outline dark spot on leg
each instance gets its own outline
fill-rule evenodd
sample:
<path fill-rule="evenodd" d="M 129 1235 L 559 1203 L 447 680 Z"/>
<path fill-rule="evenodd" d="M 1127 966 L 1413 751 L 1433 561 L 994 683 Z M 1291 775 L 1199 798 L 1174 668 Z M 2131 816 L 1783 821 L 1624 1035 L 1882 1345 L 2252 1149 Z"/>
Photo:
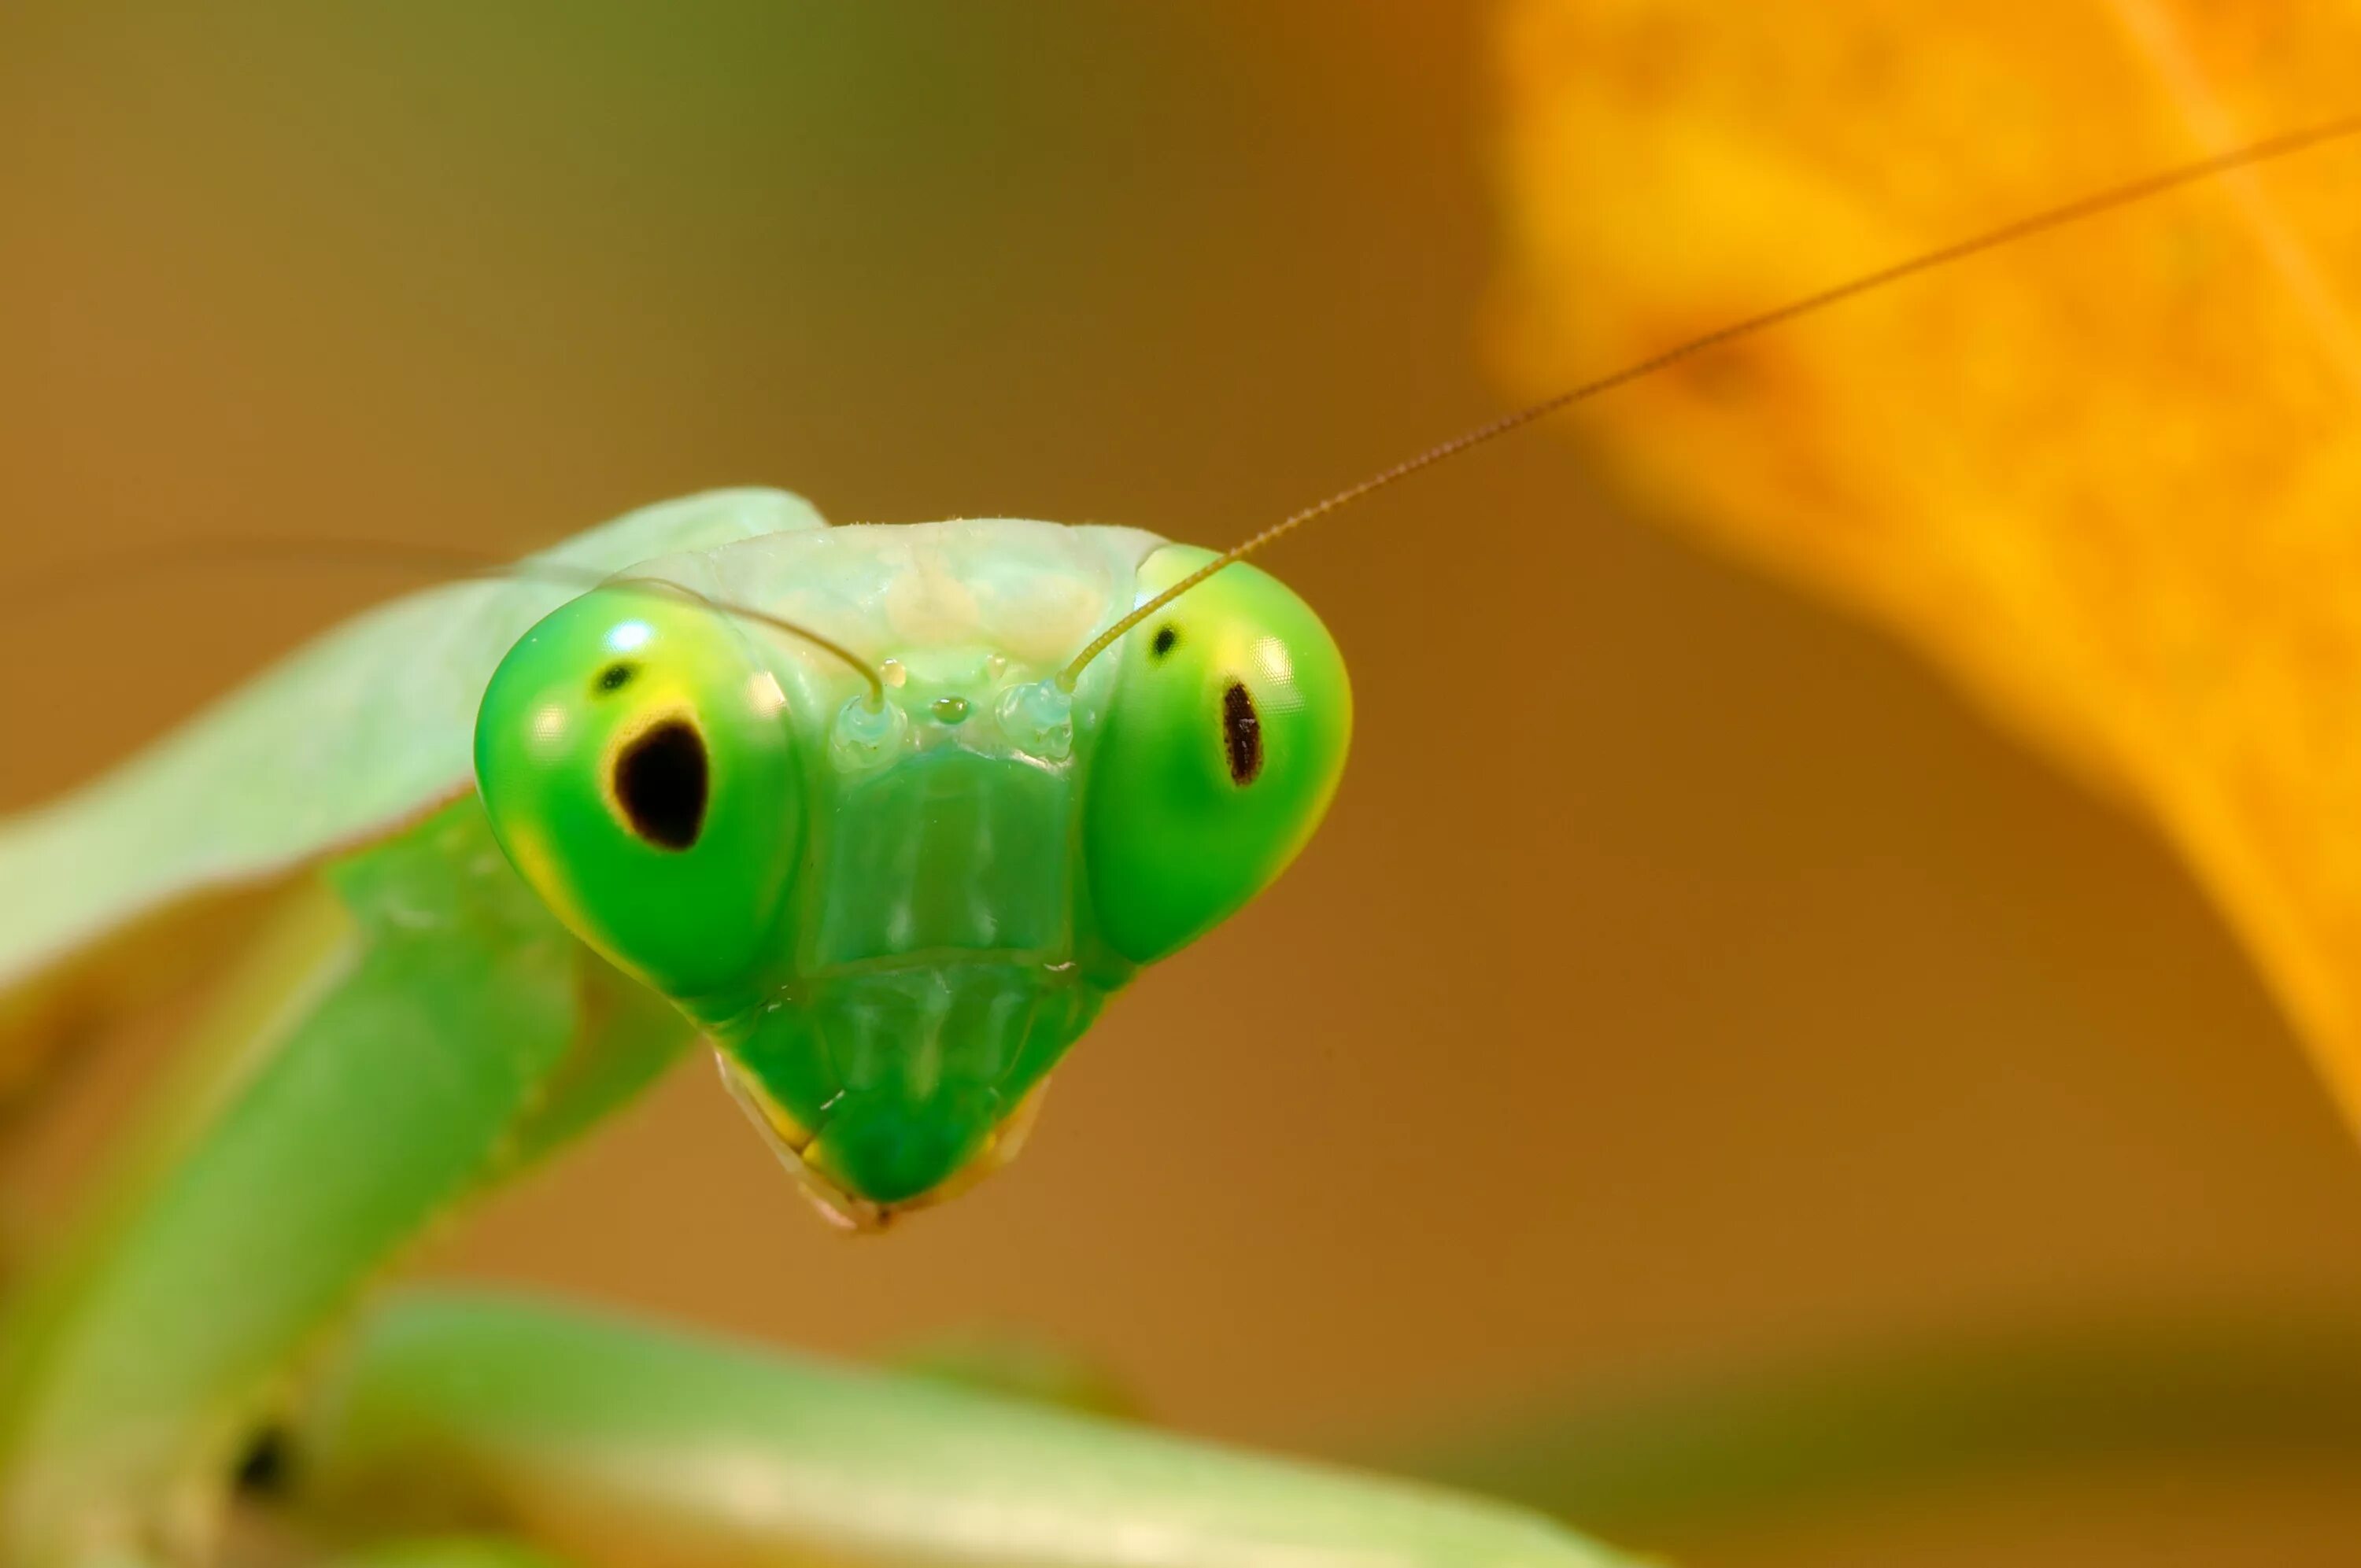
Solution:
<path fill-rule="evenodd" d="M 1151 656 L 1159 661 L 1170 653 L 1177 644 L 1179 638 L 1177 628 L 1169 623 L 1159 628 L 1151 642 Z"/>
<path fill-rule="evenodd" d="M 254 1433 L 235 1471 L 235 1486 L 239 1492 L 252 1496 L 278 1496 L 286 1490 L 292 1467 L 291 1439 L 285 1427 L 273 1423 Z"/>

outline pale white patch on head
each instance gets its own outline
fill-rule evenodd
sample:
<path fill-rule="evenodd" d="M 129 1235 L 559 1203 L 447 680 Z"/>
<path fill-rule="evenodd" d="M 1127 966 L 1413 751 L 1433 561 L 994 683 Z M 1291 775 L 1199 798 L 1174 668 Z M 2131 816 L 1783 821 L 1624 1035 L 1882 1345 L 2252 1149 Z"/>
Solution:
<path fill-rule="evenodd" d="M 930 540 L 925 546 L 912 547 L 905 541 L 903 570 L 889 582 L 883 605 L 890 635 L 905 647 L 936 646 L 972 641 L 981 618 L 976 587 L 962 576 L 957 554 Z"/>
<path fill-rule="evenodd" d="M 742 542 L 710 554 L 711 592 L 720 600 L 753 606 L 834 639 L 879 666 L 879 678 L 889 689 L 912 680 L 994 685 L 1005 680 L 1038 679 L 1064 664 L 1092 636 L 1136 600 L 1139 563 L 1161 542 L 1138 531 L 1005 520 L 971 520 L 943 523 L 855 525 Z M 830 710 L 855 693 L 850 671 L 788 637 L 763 640 L 782 656 L 775 665 L 793 709 Z M 956 660 L 958 670 L 941 666 L 943 657 Z"/>
<path fill-rule="evenodd" d="M 761 670 L 750 676 L 748 682 L 748 699 L 757 716 L 767 718 L 774 716 L 785 707 L 785 696 L 774 674 L 767 670 Z"/>
<path fill-rule="evenodd" d="M 1109 598 L 1116 585 L 1082 573 L 1036 573 L 1012 576 L 993 585 L 988 633 L 982 641 L 1005 649 L 1012 657 L 1035 668 L 1060 663 L 1094 633 L 1110 610 Z"/>

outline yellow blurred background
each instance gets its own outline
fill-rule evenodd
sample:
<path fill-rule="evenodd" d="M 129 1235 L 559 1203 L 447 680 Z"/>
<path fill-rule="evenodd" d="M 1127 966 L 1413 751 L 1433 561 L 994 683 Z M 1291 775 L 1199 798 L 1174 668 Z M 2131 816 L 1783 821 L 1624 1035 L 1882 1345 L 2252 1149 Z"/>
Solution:
<path fill-rule="evenodd" d="M 1304 861 L 1248 914 L 1142 981 L 1066 1065 L 1025 1159 L 967 1199 L 872 1243 L 841 1240 L 810 1216 L 700 1062 L 566 1160 L 491 1203 L 422 1267 L 541 1284 L 813 1348 L 873 1354 L 978 1323 L 1047 1332 L 1111 1369 L 1159 1420 L 1226 1438 L 1350 1453 L 1520 1411 L 1592 1409 L 1789 1363 L 2012 1332 L 2181 1321 L 2342 1324 L 2361 1310 L 2361 1162 L 2293 1040 L 2196 889 L 2147 833 L 2002 740 L 1905 653 L 1596 499 L 1573 446 L 1539 433 L 1485 451 L 1291 540 L 1267 562 L 1326 614 L 1355 669 L 1361 731 L 1342 797 Z M 1217 545 L 1503 405 L 1480 346 L 1501 231 L 1492 18 L 1480 5 L 980 4 L 115 6 L 16 0 L 0 19 L 0 586 L 15 619 L 0 810 L 73 784 L 311 631 L 406 584 L 317 569 L 143 583 L 44 612 L 45 573 L 222 533 L 415 539 L 522 550 L 652 499 L 726 483 L 782 484 L 842 521 L 994 514 L 1126 522 Z M 1628 1542 L 1711 1563 L 2352 1563 L 2361 1511 L 2350 1453 L 2054 1474 Z M 33 1205 L 57 1206 L 186 1003 L 82 1073 L 26 1165 Z"/>

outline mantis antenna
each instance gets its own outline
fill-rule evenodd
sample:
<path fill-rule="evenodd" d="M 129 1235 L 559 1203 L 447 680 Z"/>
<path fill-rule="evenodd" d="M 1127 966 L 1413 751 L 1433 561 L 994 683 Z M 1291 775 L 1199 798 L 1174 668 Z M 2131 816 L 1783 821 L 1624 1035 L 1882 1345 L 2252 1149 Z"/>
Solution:
<path fill-rule="evenodd" d="M 1221 571 L 1304 525 L 1411 476 L 1548 416 L 1708 351 L 1971 257 L 2232 171 L 2291 155 L 2361 133 L 2361 114 L 2354 114 L 2247 144 L 2087 195 L 1873 270 L 1666 348 L 1643 359 L 1466 430 L 1282 518 L 1170 585 L 1101 631 L 1056 677 L 1060 688 L 1071 692 L 1083 668 L 1129 630 Z"/>
<path fill-rule="evenodd" d="M 730 618 L 790 635 L 837 659 L 857 674 L 866 685 L 870 710 L 881 710 L 886 699 L 883 681 L 874 666 L 845 645 L 812 629 L 752 607 L 711 598 L 687 587 L 659 578 L 617 576 L 552 562 L 496 560 L 452 548 L 382 540 L 323 541 L 258 538 L 215 538 L 148 554 L 133 567 L 139 576 L 158 575 L 181 567 L 300 562 L 406 567 L 448 578 L 530 581 L 581 589 L 615 589 L 686 600 Z M 100 586 L 93 576 L 50 585 L 62 598 Z M 109 586 L 121 581 L 122 565 L 108 563 Z"/>

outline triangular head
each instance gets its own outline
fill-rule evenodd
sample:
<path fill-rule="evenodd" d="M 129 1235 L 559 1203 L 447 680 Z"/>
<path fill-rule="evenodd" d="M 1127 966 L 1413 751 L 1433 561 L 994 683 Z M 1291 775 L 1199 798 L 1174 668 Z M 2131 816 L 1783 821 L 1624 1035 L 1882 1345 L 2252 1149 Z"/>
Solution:
<path fill-rule="evenodd" d="M 1235 912 L 1278 875 L 1319 822 L 1339 780 L 1350 733 L 1350 691 L 1335 643 L 1302 600 L 1254 566 L 1232 566 L 1172 602 L 1076 672 L 1069 664 L 1098 632 L 1213 556 L 1131 530 L 1008 520 L 793 532 L 652 562 L 556 610 L 517 642 L 489 683 L 476 728 L 477 778 L 497 834 L 521 874 L 579 937 L 672 1000 L 711 1036 L 731 1087 L 831 1214 L 864 1227 L 954 1190 L 1012 1156 L 1049 1072 L 1137 968 L 1174 952 Z M 776 620 L 821 634 L 818 641 L 780 632 Z"/>

